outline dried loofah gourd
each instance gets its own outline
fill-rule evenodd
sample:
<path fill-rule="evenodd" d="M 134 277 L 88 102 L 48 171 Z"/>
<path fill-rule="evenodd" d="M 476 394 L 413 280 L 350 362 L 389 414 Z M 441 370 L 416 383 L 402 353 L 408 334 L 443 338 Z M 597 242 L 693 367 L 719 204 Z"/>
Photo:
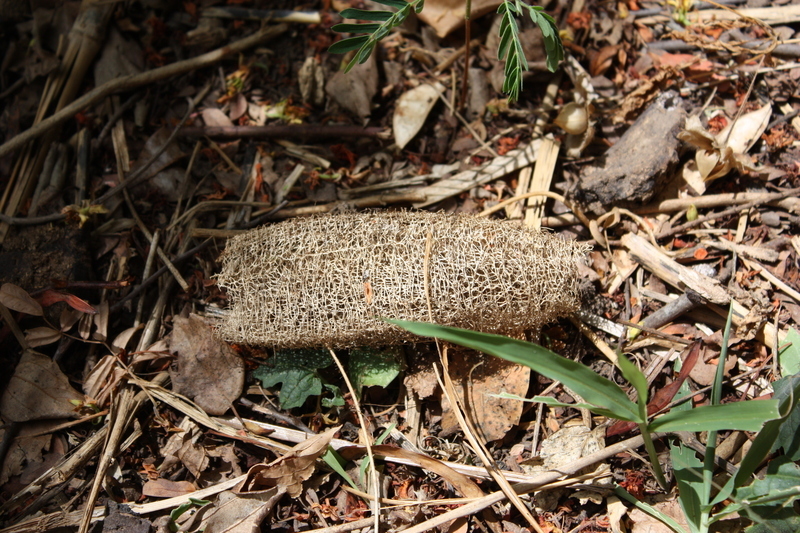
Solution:
<path fill-rule="evenodd" d="M 230 239 L 223 255 L 218 284 L 226 289 L 232 306 L 218 331 L 228 341 L 290 348 L 319 346 L 344 347 L 363 345 L 388 345 L 417 338 L 382 321 L 378 317 L 429 322 L 428 298 L 435 323 L 513 336 L 576 310 L 578 303 L 578 264 L 584 257 L 587 247 L 546 234 L 476 217 L 422 212 L 371 212 L 338 214 L 291 220 L 257 229 Z"/>

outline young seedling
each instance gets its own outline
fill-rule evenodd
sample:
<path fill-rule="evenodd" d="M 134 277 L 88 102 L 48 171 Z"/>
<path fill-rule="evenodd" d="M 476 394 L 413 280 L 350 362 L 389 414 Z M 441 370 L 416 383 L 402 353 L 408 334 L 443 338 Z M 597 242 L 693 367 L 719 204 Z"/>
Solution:
<path fill-rule="evenodd" d="M 552 73 L 563 58 L 563 48 L 557 25 L 553 17 L 545 13 L 542 7 L 529 5 L 521 0 L 504 0 L 497 10 L 502 17 L 500 28 L 500 43 L 498 49 L 498 60 L 506 60 L 504 72 L 505 76 L 503 90 L 508 96 L 510 101 L 517 101 L 523 85 L 523 72 L 528 70 L 528 63 L 522 47 L 517 19 L 527 11 L 533 22 L 539 26 L 544 38 L 547 67 Z M 373 0 L 379 3 L 398 10 L 396 11 L 370 11 L 351 8 L 343 10 L 340 14 L 343 18 L 370 21 L 366 23 L 344 23 L 335 25 L 332 29 L 336 32 L 362 34 L 336 42 L 328 48 L 331 53 L 343 53 L 358 50 L 345 68 L 346 72 L 357 64 L 363 63 L 369 58 L 378 42 L 389 34 L 392 29 L 402 24 L 413 11 L 417 13 L 421 12 L 424 6 L 424 0 Z M 469 66 L 469 56 L 471 1 L 466 0 L 465 12 L 467 52 L 462 87 L 465 91 L 467 84 L 467 73 Z"/>
<path fill-rule="evenodd" d="M 722 371 L 718 369 L 710 405 L 684 410 L 675 410 L 651 420 L 647 414 L 648 383 L 640 370 L 623 356 L 619 355 L 619 366 L 623 375 L 637 391 L 637 402 L 631 401 L 621 387 L 582 364 L 560 356 L 538 345 L 510 338 L 427 323 L 386 320 L 417 335 L 433 337 L 467 347 L 529 367 L 540 374 L 562 383 L 583 398 L 585 403 L 565 404 L 548 397 L 536 397 L 532 399 L 552 406 L 583 407 L 603 416 L 636 423 L 641 430 L 654 473 L 663 488 L 667 486 L 651 436 L 652 432 L 709 431 L 706 459 L 702 461 L 680 443 L 671 445 L 671 455 L 681 503 L 691 533 L 707 533 L 713 523 L 736 511 L 757 523 L 747 533 L 770 531 L 759 526 L 781 524 L 777 531 L 798 531 L 800 520 L 791 503 L 800 496 L 800 469 L 792 460 L 800 457 L 800 439 L 794 438 L 799 415 L 796 406 L 800 393 L 800 373 L 775 383 L 776 399 L 721 404 Z M 721 488 L 712 482 L 716 433 L 721 430 L 759 431 L 736 473 Z M 687 533 L 677 522 L 618 487 L 616 493 L 660 520 L 678 533 Z M 765 479 L 751 482 L 753 475 L 767 456 L 778 447 L 783 447 L 785 456 L 771 462 Z M 726 347 L 730 329 L 730 317 L 723 342 Z M 719 510 L 719 505 L 729 500 L 734 502 Z M 727 348 L 720 356 L 720 368 L 725 358 Z"/>

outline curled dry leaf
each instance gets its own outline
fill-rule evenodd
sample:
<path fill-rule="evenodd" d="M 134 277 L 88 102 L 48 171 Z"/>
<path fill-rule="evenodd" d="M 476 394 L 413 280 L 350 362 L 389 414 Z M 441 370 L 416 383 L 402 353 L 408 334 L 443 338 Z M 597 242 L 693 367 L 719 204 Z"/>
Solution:
<path fill-rule="evenodd" d="M 757 170 L 747 153 L 764 132 L 771 116 L 771 104 L 767 104 L 761 108 L 752 112 L 744 114 L 715 135 L 705 129 L 697 116 L 687 117 L 685 130 L 678 134 L 678 138 L 692 145 L 697 148 L 694 164 L 701 178 L 705 181 L 711 181 L 727 175 L 731 170 L 735 169 L 741 172 Z"/>
<path fill-rule="evenodd" d="M 403 149 L 420 130 L 424 124 L 430 112 L 433 108 L 443 88 L 437 83 L 436 85 L 424 84 L 406 92 L 398 98 L 393 117 L 393 130 L 395 141 L 399 148 Z"/>
<path fill-rule="evenodd" d="M 5 391 L 0 400 L 0 414 L 6 421 L 23 422 L 34 420 L 75 417 L 77 414 L 71 401 L 82 402 L 84 397 L 70 386 L 68 379 L 61 371 L 56 363 L 47 356 L 27 349 L 23 354 Z"/>
<path fill-rule="evenodd" d="M 0 302 L 8 308 L 12 310 L 36 316 L 43 316 L 43 311 L 42 306 L 25 291 L 21 288 L 11 283 L 4 283 L 0 289 Z"/>
<path fill-rule="evenodd" d="M 296 445 L 284 456 L 268 464 L 255 465 L 249 471 L 245 480 L 236 487 L 235 492 L 241 494 L 263 491 L 277 487 L 281 491 L 285 490 L 292 498 L 297 498 L 302 492 L 302 483 L 311 477 L 316 468 L 315 462 L 326 450 L 335 433 L 339 430 L 341 426 L 336 426 L 320 434 L 314 436 Z"/>
<path fill-rule="evenodd" d="M 39 301 L 43 306 L 47 307 L 57 302 L 66 302 L 72 309 L 89 314 L 94 314 L 98 312 L 86 301 L 74 295 L 50 289 L 43 292 L 39 297 Z"/>

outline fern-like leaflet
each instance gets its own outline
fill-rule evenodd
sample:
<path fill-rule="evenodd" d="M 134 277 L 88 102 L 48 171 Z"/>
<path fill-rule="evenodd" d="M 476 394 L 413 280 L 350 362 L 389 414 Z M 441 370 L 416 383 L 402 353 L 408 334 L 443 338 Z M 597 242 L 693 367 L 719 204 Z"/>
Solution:
<path fill-rule="evenodd" d="M 393 28 L 402 24 L 413 10 L 418 14 L 423 8 L 425 0 L 413 0 L 409 2 L 402 0 L 373 0 L 376 2 L 397 9 L 397 12 L 385 11 L 372 11 L 350 8 L 344 10 L 339 14 L 345 18 L 370 21 L 373 23 L 358 24 L 344 23 L 334 25 L 331 29 L 337 32 L 362 33 L 368 34 L 347 38 L 333 44 L 328 48 L 330 53 L 345 53 L 357 49 L 358 51 L 346 67 L 344 72 L 348 71 L 354 66 L 365 62 L 372 53 L 378 41 L 386 37 Z"/>
<path fill-rule="evenodd" d="M 506 60 L 504 72 L 505 76 L 503 90 L 509 97 L 509 101 L 517 101 L 523 83 L 522 74 L 529 69 L 519 36 L 519 30 L 516 18 L 522 14 L 523 8 L 527 8 L 532 21 L 539 27 L 543 34 L 546 54 L 546 64 L 549 71 L 555 71 L 559 63 L 563 58 L 563 47 L 556 22 L 553 17 L 543 12 L 543 8 L 538 6 L 532 6 L 518 0 L 506 0 L 498 7 L 498 12 L 502 17 L 499 31 L 500 39 L 498 50 L 498 60 Z"/>

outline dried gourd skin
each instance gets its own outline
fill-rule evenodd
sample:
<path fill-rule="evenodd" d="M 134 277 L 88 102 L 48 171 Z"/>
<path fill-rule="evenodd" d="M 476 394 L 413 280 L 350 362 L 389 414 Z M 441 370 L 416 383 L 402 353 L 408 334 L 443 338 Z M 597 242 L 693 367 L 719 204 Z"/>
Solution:
<path fill-rule="evenodd" d="M 513 336 L 573 312 L 579 306 L 578 268 L 588 249 L 585 245 L 564 240 L 547 233 L 522 229 L 515 225 L 464 215 L 406 211 L 390 212 L 345 213 L 295 219 L 259 228 L 230 239 L 223 255 L 218 284 L 227 290 L 231 308 L 217 330 L 226 341 L 283 348 L 326 346 L 334 348 L 389 345 L 417 339 L 414 335 L 384 322 L 380 318 L 429 321 L 428 294 L 433 320 L 439 324 Z"/>

